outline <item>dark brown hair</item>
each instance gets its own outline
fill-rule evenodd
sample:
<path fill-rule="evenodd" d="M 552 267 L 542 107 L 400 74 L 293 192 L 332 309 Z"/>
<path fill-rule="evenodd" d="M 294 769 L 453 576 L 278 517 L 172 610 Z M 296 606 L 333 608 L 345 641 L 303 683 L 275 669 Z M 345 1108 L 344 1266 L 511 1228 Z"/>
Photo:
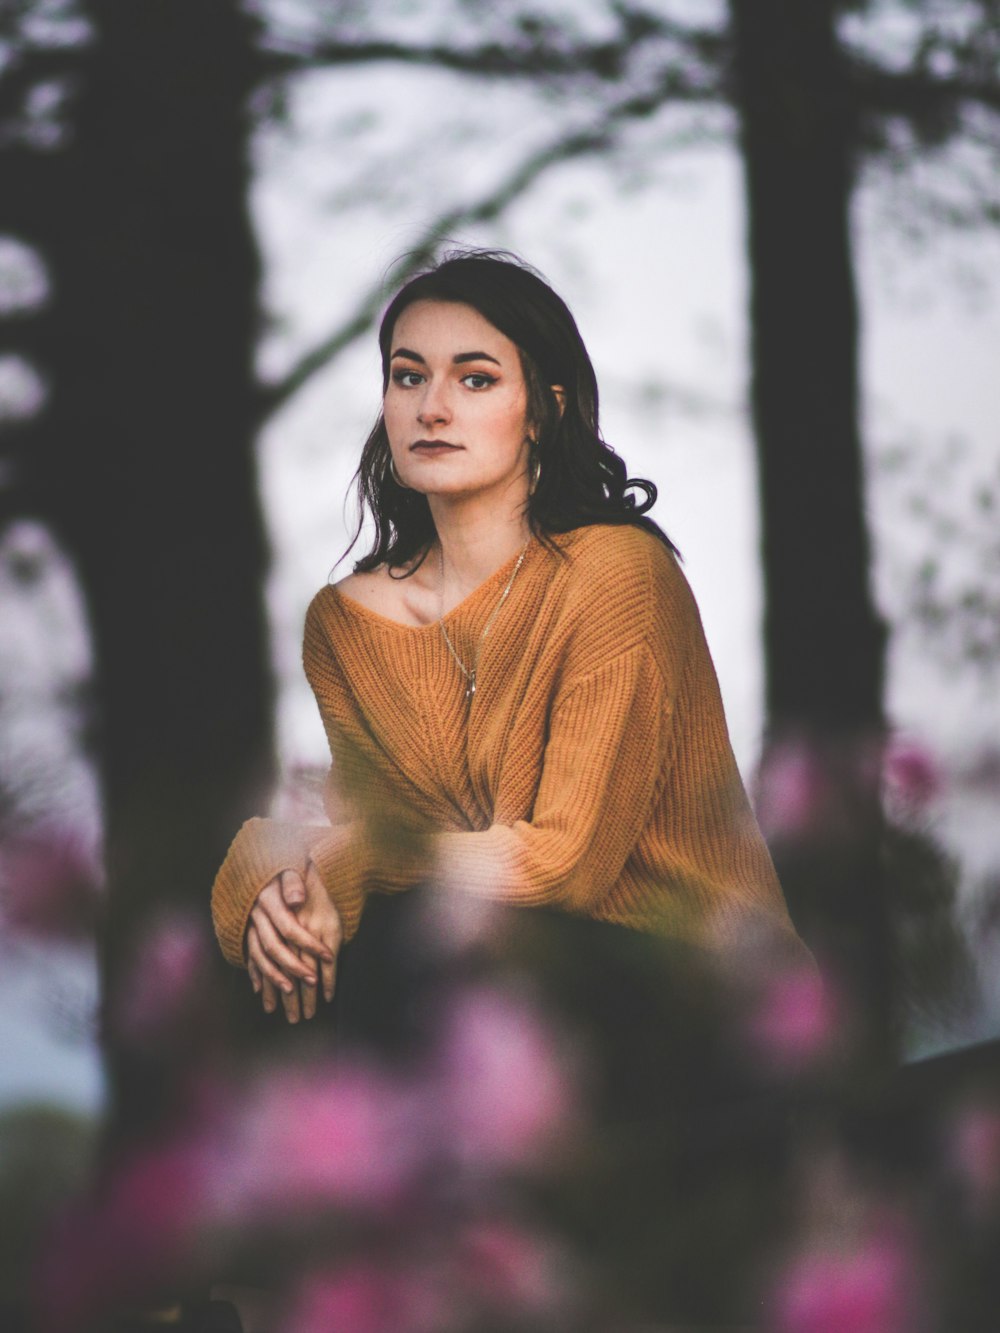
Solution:
<path fill-rule="evenodd" d="M 658 494 L 651 480 L 628 477 L 625 463 L 600 436 L 597 385 L 592 363 L 573 317 L 565 303 L 538 274 L 512 254 L 477 250 L 448 252 L 439 263 L 408 281 L 389 303 L 379 331 L 384 391 L 388 384 L 391 341 L 397 319 L 408 306 L 423 299 L 470 305 L 518 347 L 527 391 L 529 417 L 536 436 L 530 465 L 538 468 L 538 482 L 527 502 L 527 517 L 532 532 L 541 539 L 593 523 L 630 524 L 649 530 L 674 551 L 673 543 L 647 514 Z M 412 564 L 411 573 L 426 554 L 436 534 L 426 496 L 397 484 L 390 470 L 391 455 L 384 420 L 381 413 L 363 448 L 356 481 L 361 518 L 351 546 L 359 539 L 366 509 L 372 515 L 376 535 L 371 549 L 354 567 L 356 572 L 368 572 L 385 563 L 392 569 Z M 551 388 L 562 385 L 565 395 L 562 408 Z"/>

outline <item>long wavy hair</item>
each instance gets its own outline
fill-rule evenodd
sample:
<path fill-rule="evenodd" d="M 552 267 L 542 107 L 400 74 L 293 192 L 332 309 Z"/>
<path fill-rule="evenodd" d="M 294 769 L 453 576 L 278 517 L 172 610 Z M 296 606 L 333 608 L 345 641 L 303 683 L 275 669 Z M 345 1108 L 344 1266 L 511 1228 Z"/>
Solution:
<path fill-rule="evenodd" d="M 518 347 L 527 393 L 527 415 L 535 435 L 528 467 L 538 479 L 528 498 L 526 515 L 531 532 L 541 540 L 591 524 L 630 524 L 644 528 L 677 552 L 667 536 L 647 514 L 656 499 L 657 489 L 650 480 L 628 477 L 625 463 L 603 439 L 599 430 L 598 389 L 592 363 L 573 317 L 565 303 L 533 269 L 508 252 L 463 250 L 447 252 L 440 262 L 409 280 L 391 300 L 379 330 L 384 394 L 389 382 L 392 334 L 400 314 L 415 301 L 428 300 L 461 303 L 472 307 Z M 375 533 L 372 549 L 354 565 L 355 572 L 368 572 L 382 565 L 416 571 L 437 536 L 426 495 L 398 484 L 390 469 L 391 453 L 382 413 L 364 445 L 355 479 L 360 517 L 349 551 L 360 537 L 366 511 L 372 515 Z M 565 395 L 562 407 L 550 386 L 562 386 Z"/>

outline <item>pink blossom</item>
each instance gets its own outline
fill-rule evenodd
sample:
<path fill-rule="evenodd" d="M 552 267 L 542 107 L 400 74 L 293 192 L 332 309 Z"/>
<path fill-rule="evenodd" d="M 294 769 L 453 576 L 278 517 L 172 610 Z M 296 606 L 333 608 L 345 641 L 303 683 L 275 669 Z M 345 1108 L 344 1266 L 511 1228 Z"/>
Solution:
<path fill-rule="evenodd" d="M 513 992 L 483 987 L 467 989 L 456 996 L 446 1017 L 439 1053 L 441 1126 L 444 1146 L 467 1164 L 489 1169 L 537 1161 L 542 1150 L 552 1145 L 558 1131 L 572 1123 L 573 1097 L 563 1054 L 559 1051 L 555 1033 L 544 1026 L 534 1008 Z"/>
<path fill-rule="evenodd" d="M 346 1271 L 332 1274 L 314 1273 L 304 1279 L 294 1300 L 288 1321 L 283 1325 L 282 1333 L 331 1333 L 335 1330 L 348 1330 L 352 1333 L 396 1333 L 400 1326 L 396 1321 L 386 1276 L 371 1265 L 360 1265 Z"/>
<path fill-rule="evenodd" d="M 799 1256 L 782 1277 L 776 1294 L 773 1333 L 914 1333 L 916 1271 L 908 1253 L 897 1238 L 888 1236 L 874 1237 L 859 1247 L 844 1250 L 837 1248 L 815 1249 Z"/>
<path fill-rule="evenodd" d="M 510 918 L 497 903 L 461 891 L 436 889 L 423 895 L 415 932 L 417 945 L 430 956 L 445 957 L 464 954 L 486 948 L 495 954 L 503 948 Z"/>
<path fill-rule="evenodd" d="M 42 935 L 77 936 L 90 930 L 93 926 L 99 894 L 100 874 L 92 849 L 82 837 L 72 829 L 37 828 L 18 836 L 5 839 L 0 845 L 0 903 L 10 924 L 17 928 Z"/>
<path fill-rule="evenodd" d="M 763 980 L 748 1013 L 744 1030 L 753 1050 L 771 1066 L 788 1071 L 796 1070 L 829 1050 L 836 1033 L 837 1023 L 836 1007 L 827 986 L 814 967 L 799 966 L 794 968 L 781 970 Z"/>
<path fill-rule="evenodd" d="M 205 1213 L 209 1183 L 212 1177 L 214 1148 L 210 1137 L 180 1137 L 134 1153 L 115 1167 L 103 1183 L 65 1215 L 41 1257 L 38 1274 L 40 1327 L 48 1333 L 75 1333 L 80 1328 L 89 1326 L 95 1315 L 113 1306 L 143 1300 L 162 1283 L 176 1280 L 178 1269 L 191 1263 Z"/>
<path fill-rule="evenodd" d="M 207 942 L 204 929 L 192 918 L 181 914 L 172 914 L 155 922 L 136 947 L 132 963 L 115 1002 L 115 1025 L 118 1035 L 134 1041 L 156 1038 L 175 1027 L 189 1014 L 206 978 L 208 963 Z"/>
<path fill-rule="evenodd" d="M 299 823 L 322 822 L 324 818 L 324 791 L 332 795 L 332 784 L 327 782 L 327 769 L 300 760 L 292 763 L 286 768 L 283 780 L 273 803 L 271 813 L 276 818 Z"/>
<path fill-rule="evenodd" d="M 972 1101 L 960 1107 L 955 1114 L 950 1127 L 948 1156 L 953 1169 L 961 1181 L 974 1208 L 983 1209 L 1000 1201 L 1000 1106 L 980 1101 Z"/>
<path fill-rule="evenodd" d="M 790 740 L 772 747 L 759 780 L 756 807 L 760 825 L 767 836 L 775 838 L 798 838 L 815 832 L 828 802 L 828 784 L 813 747 L 804 741 Z"/>
<path fill-rule="evenodd" d="M 458 1294 L 443 1277 L 436 1254 L 432 1253 L 420 1264 L 411 1263 L 395 1265 L 385 1260 L 380 1266 L 364 1259 L 344 1268 L 307 1274 L 299 1285 L 288 1319 L 281 1327 L 281 1333 L 412 1333 L 443 1333 L 444 1329 L 474 1328 L 472 1321 L 467 1322 L 468 1309 L 459 1310 L 451 1302 Z"/>
<path fill-rule="evenodd" d="M 906 810 L 916 813 L 926 808 L 940 793 L 943 783 L 943 777 L 939 766 L 927 748 L 912 738 L 896 736 L 887 743 L 883 758 L 883 778 L 887 796 Z"/>
<path fill-rule="evenodd" d="M 330 1208 L 381 1208 L 392 1202 L 413 1174 L 417 1145 L 405 1122 L 407 1099 L 388 1078 L 368 1068 L 343 1066 L 312 1071 L 282 1070 L 271 1073 L 251 1095 L 236 1128 L 238 1146 L 234 1151 L 229 1206 L 235 1211 L 260 1209 L 285 1212 Z"/>
<path fill-rule="evenodd" d="M 467 1281 L 484 1304 L 494 1308 L 536 1314 L 552 1311 L 565 1301 L 569 1291 L 558 1266 L 560 1257 L 552 1242 L 498 1219 L 489 1219 L 468 1227 L 459 1239 L 458 1260 Z"/>

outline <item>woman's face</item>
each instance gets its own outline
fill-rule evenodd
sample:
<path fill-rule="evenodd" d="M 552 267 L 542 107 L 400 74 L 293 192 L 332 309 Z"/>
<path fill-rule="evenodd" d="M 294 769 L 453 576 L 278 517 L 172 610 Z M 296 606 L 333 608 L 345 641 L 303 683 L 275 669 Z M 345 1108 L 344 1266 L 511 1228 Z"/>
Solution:
<path fill-rule="evenodd" d="M 527 419 L 527 392 L 518 347 L 469 305 L 423 299 L 405 308 L 395 324 L 390 347 L 389 381 L 384 396 L 383 411 L 393 462 L 403 484 L 428 495 L 456 496 L 493 491 L 517 504 L 525 502 L 528 486 L 529 425 Z"/>

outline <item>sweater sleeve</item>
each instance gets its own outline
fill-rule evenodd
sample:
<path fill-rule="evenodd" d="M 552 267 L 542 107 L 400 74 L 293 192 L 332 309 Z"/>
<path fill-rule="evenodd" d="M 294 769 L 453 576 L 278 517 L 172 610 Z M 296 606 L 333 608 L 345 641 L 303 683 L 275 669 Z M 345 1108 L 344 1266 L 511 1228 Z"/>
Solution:
<path fill-rule="evenodd" d="M 617 881 L 649 818 L 671 758 L 673 698 L 649 646 L 643 641 L 577 681 L 558 702 L 552 718 L 540 785 L 531 818 L 508 826 L 497 824 L 482 832 L 441 833 L 436 839 L 439 873 L 449 886 L 505 903 L 529 906 L 558 905 L 572 911 L 589 912 Z"/>
<path fill-rule="evenodd" d="M 319 847 L 327 858 L 337 855 L 340 882 L 345 884 L 350 876 L 360 881 L 362 837 L 360 829 L 354 822 L 336 827 L 305 825 L 254 816 L 243 824 L 231 845 L 213 884 L 211 906 L 215 931 L 225 959 L 236 966 L 245 966 L 244 939 L 251 910 L 262 889 L 282 871 L 292 869 L 303 873 L 315 847 Z M 357 926 L 357 917 L 348 915 L 344 934 L 353 933 Z"/>
<path fill-rule="evenodd" d="M 357 929 L 367 891 L 400 891 L 433 876 L 448 888 L 513 906 L 557 905 L 585 913 L 615 884 L 647 821 L 670 759 L 672 699 L 651 649 L 642 641 L 580 680 L 559 700 L 553 712 L 540 785 L 531 818 L 477 832 L 445 832 L 424 838 L 372 826 L 350 838 L 330 834 L 313 844 L 310 853 L 342 918 L 345 940 Z"/>

